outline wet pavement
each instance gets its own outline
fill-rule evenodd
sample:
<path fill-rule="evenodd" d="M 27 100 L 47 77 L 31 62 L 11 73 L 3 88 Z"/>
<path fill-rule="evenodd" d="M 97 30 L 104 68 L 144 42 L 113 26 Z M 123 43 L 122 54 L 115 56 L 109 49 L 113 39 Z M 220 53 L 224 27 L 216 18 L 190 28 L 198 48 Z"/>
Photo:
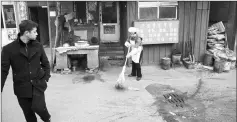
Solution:
<path fill-rule="evenodd" d="M 123 67 L 111 67 L 104 72 L 100 72 L 94 77 L 95 79 L 85 83 L 82 77 L 86 75 L 78 72 L 66 75 L 58 74 L 53 74 L 48 83 L 48 88 L 46 91 L 46 100 L 49 111 L 52 116 L 52 122 L 76 122 L 80 121 L 87 122 L 129 122 L 133 121 L 140 122 L 163 122 L 166 118 L 175 119 L 172 121 L 188 121 L 190 119 L 195 122 L 203 122 L 204 119 L 207 122 L 236 122 L 236 69 L 226 73 L 219 74 L 201 70 L 188 70 L 182 67 L 168 70 L 163 70 L 156 66 L 143 66 L 142 69 L 143 76 L 142 80 L 138 81 L 134 78 L 125 77 L 126 81 L 125 85 L 128 87 L 138 88 L 139 91 L 130 90 L 118 91 L 114 88 L 117 79 Z M 165 91 L 169 92 L 169 88 L 163 86 L 169 86 L 177 91 L 176 93 L 182 93 L 187 92 L 188 96 L 195 92 L 197 86 L 198 80 L 202 75 L 204 83 L 199 92 L 194 98 L 185 101 L 189 106 L 185 106 L 184 108 L 176 107 L 166 103 L 161 102 L 166 98 L 158 99 L 159 102 L 163 108 L 159 108 L 153 104 L 156 100 L 145 88 L 151 84 L 159 84 L 161 93 L 158 95 L 162 96 Z M 22 112 L 13 93 L 13 86 L 11 73 L 10 72 L 2 95 L 2 122 L 25 122 L 24 117 Z M 131 72 L 131 67 L 126 69 L 126 76 Z M 201 112 L 201 108 L 205 108 L 205 112 Z M 198 115 L 198 113 L 203 113 L 203 115 Z M 103 79 L 103 83 L 100 79 Z"/>

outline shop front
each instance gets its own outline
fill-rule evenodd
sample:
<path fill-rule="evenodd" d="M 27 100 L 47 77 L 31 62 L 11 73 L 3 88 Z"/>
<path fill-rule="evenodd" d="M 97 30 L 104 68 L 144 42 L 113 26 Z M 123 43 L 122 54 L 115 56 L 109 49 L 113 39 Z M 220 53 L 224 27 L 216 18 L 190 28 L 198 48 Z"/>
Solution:
<path fill-rule="evenodd" d="M 19 31 L 18 28 L 19 28 L 18 25 L 21 20 L 25 18 L 25 16 L 24 14 L 26 10 L 24 6 L 25 4 L 25 2 L 2 2 L 2 8 L 1 13 L 2 11 L 1 22 L 1 33 L 2 37 L 1 46 L 2 47 L 15 40 Z"/>
<path fill-rule="evenodd" d="M 156 65 L 160 64 L 162 58 L 167 57 L 171 58 L 172 53 L 182 53 L 183 58 L 187 57 L 191 54 L 195 59 L 196 62 L 202 62 L 206 49 L 206 43 L 208 26 L 210 7 L 210 2 L 206 1 L 169 1 L 165 2 L 155 1 L 149 2 L 133 1 L 127 3 L 127 28 L 132 27 L 136 27 L 141 29 L 140 35 L 143 36 L 143 42 L 144 46 L 142 63 L 145 65 L 155 64 Z M 193 49 L 189 49 L 190 46 Z M 189 43 L 189 46 L 186 44 Z"/>

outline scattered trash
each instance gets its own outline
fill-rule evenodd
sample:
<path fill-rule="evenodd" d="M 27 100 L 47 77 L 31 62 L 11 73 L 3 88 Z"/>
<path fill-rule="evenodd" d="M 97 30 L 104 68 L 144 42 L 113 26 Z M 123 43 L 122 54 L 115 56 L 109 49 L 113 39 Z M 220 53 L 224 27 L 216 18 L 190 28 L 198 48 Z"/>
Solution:
<path fill-rule="evenodd" d="M 184 116 L 182 116 L 182 118 L 187 118 Z"/>
<path fill-rule="evenodd" d="M 87 68 L 86 71 L 88 73 L 92 73 L 100 71 L 99 70 L 99 66 L 98 66 L 95 68 L 91 69 Z"/>
<path fill-rule="evenodd" d="M 68 68 L 64 68 L 62 72 L 61 70 L 61 74 L 71 74 L 73 72 Z"/>
<path fill-rule="evenodd" d="M 202 67 L 209 70 L 213 70 L 213 67 L 208 66 L 204 66 Z"/>
<path fill-rule="evenodd" d="M 128 90 L 139 91 L 139 89 L 138 88 L 128 87 Z"/>
<path fill-rule="evenodd" d="M 176 114 L 172 112 L 168 112 L 171 113 L 169 114 L 176 115 Z"/>

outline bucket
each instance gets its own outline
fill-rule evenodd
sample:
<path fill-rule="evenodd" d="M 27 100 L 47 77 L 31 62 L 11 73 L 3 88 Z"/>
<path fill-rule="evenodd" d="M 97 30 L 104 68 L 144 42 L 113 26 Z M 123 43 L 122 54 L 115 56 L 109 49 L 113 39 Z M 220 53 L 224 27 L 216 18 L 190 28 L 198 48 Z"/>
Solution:
<path fill-rule="evenodd" d="M 215 60 L 214 65 L 214 69 L 213 70 L 218 73 L 220 73 L 224 72 L 225 66 L 225 61 L 223 60 Z"/>
<path fill-rule="evenodd" d="M 176 64 L 180 64 L 181 62 L 181 54 L 175 54 L 173 55 L 172 56 L 172 63 Z"/>
<path fill-rule="evenodd" d="M 202 63 L 206 66 L 213 66 L 214 60 L 213 54 L 211 54 L 208 52 L 206 52 L 204 58 L 204 62 Z"/>
<path fill-rule="evenodd" d="M 170 69 L 171 61 L 171 59 L 166 57 L 164 58 L 162 58 L 161 61 L 161 68 L 165 70 L 166 70 Z"/>

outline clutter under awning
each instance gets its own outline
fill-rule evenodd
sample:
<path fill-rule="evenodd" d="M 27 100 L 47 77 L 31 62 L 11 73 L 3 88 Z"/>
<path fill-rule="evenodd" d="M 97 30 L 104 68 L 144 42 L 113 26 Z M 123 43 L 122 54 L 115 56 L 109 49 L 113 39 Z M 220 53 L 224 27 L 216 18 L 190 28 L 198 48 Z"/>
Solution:
<path fill-rule="evenodd" d="M 236 56 L 235 52 L 229 49 L 228 46 L 227 39 L 227 35 L 225 32 L 225 28 L 222 22 L 217 22 L 219 23 L 214 24 L 208 28 L 207 45 L 207 51 L 204 60 L 204 65 L 213 66 L 214 64 L 214 70 L 219 70 L 216 72 L 228 71 L 232 68 L 234 68 L 236 64 Z"/>

